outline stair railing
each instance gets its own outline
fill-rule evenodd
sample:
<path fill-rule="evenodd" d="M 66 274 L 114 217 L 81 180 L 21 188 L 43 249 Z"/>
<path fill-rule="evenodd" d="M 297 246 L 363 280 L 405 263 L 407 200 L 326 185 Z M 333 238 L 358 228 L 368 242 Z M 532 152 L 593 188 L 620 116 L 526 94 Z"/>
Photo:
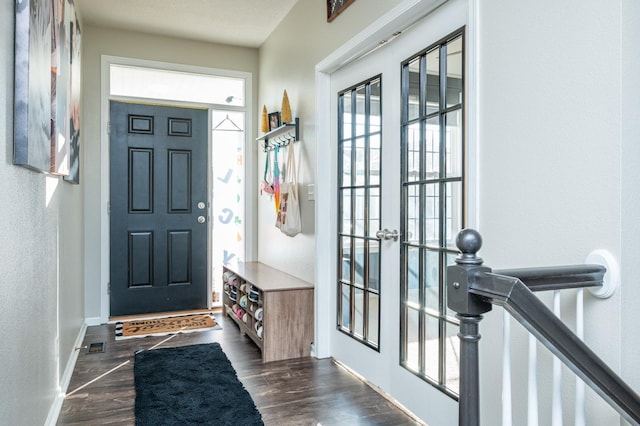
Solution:
<path fill-rule="evenodd" d="M 602 285 L 605 268 L 598 265 L 583 265 L 498 271 L 494 272 L 483 264 L 483 260 L 476 255 L 482 244 L 482 238 L 476 230 L 466 229 L 457 234 L 456 244 L 461 253 L 456 260 L 456 264 L 447 268 L 447 293 L 448 307 L 456 312 L 460 323 L 460 355 L 459 426 L 478 426 L 480 420 L 478 343 L 480 339 L 479 326 L 483 314 L 490 311 L 493 305 L 501 306 L 579 377 L 630 423 L 640 425 L 640 397 L 555 315 L 529 288 L 545 289 L 575 288 Z"/>

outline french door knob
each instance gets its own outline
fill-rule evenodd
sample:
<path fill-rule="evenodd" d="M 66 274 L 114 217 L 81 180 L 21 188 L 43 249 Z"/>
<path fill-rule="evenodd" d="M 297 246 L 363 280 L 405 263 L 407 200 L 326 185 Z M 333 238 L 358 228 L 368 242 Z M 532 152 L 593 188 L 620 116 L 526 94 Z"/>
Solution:
<path fill-rule="evenodd" d="M 199 216 L 197 219 L 198 223 L 203 224 L 201 223 L 205 223 L 206 219 L 205 216 Z"/>
<path fill-rule="evenodd" d="M 376 237 L 380 239 L 397 241 L 399 237 L 398 232 L 399 231 L 395 230 L 391 231 L 385 228 L 384 230 L 380 230 L 375 233 Z"/>

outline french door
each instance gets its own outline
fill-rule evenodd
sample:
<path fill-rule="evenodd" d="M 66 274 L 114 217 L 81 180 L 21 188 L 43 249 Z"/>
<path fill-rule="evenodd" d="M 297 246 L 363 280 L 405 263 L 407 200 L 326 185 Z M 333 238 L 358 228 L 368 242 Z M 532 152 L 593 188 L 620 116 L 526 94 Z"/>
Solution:
<path fill-rule="evenodd" d="M 451 239 L 464 224 L 464 180 L 463 37 L 466 15 L 446 10 L 426 19 L 389 44 L 336 71 L 331 77 L 332 129 L 336 148 L 337 182 L 336 274 L 334 303 L 335 328 L 330 337 L 332 356 L 390 395 L 429 424 L 454 424 L 457 420 L 457 321 L 447 309 L 443 288 L 446 266 L 456 255 Z"/>

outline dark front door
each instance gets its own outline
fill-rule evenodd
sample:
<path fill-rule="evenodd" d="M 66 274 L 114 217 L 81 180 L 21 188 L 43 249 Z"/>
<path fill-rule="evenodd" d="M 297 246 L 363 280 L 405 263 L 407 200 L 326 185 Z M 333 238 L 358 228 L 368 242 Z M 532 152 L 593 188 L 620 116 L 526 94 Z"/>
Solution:
<path fill-rule="evenodd" d="M 204 110 L 117 102 L 110 103 L 110 316 L 207 308 L 207 179 L 208 112 Z"/>

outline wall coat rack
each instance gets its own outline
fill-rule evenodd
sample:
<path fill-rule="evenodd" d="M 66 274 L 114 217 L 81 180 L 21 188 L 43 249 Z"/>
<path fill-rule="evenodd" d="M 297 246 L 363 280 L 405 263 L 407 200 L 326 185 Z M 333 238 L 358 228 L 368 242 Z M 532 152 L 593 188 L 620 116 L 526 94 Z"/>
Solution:
<path fill-rule="evenodd" d="M 294 123 L 285 123 L 277 128 L 266 133 L 255 140 L 264 142 L 262 147 L 265 153 L 273 150 L 277 147 L 284 147 L 295 141 L 299 141 L 299 118 L 296 116 Z"/>

